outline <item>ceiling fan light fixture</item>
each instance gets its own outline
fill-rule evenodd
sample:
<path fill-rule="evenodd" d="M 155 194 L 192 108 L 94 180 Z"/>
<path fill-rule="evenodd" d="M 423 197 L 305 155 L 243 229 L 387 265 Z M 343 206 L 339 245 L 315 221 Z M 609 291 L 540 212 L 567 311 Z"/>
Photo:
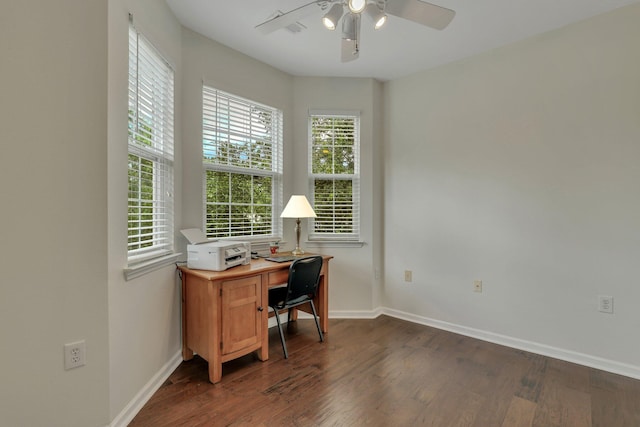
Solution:
<path fill-rule="evenodd" d="M 311 2 L 284 13 L 278 10 L 275 16 L 254 27 L 263 34 L 268 34 L 283 28 L 293 32 L 306 28 L 299 20 L 318 11 L 327 12 L 322 18 L 323 25 L 330 30 L 336 30 L 342 18 L 341 45 L 341 62 L 348 62 L 358 58 L 360 46 L 361 17 L 363 13 L 369 15 L 376 30 L 385 25 L 389 15 L 401 18 L 433 29 L 442 30 L 448 26 L 456 14 L 454 10 L 430 3 L 425 0 L 309 0 Z"/>
<path fill-rule="evenodd" d="M 374 23 L 374 29 L 380 29 L 386 23 L 387 17 L 386 13 L 379 8 L 376 4 L 371 3 L 366 6 L 366 12 L 371 18 Z"/>
<path fill-rule="evenodd" d="M 348 0 L 348 6 L 351 12 L 354 13 L 361 13 L 365 8 L 366 4 L 366 0 Z"/>
<path fill-rule="evenodd" d="M 339 3 L 335 3 L 330 9 L 324 16 L 322 20 L 323 24 L 326 28 L 330 30 L 334 30 L 337 26 L 338 21 L 339 21 L 343 14 L 343 6 Z"/>

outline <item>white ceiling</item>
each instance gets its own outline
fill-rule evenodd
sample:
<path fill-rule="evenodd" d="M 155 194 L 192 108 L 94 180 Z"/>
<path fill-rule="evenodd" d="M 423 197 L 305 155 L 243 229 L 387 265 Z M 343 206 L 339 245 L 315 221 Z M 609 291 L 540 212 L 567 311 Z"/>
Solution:
<path fill-rule="evenodd" d="M 460 59 L 563 26 L 640 0 L 433 0 L 432 3 L 455 10 L 456 15 L 450 25 L 441 32 L 391 15 L 382 30 L 374 31 L 368 18 L 362 20 L 360 57 L 356 60 L 345 64 L 340 61 L 340 31 L 327 31 L 321 24 L 322 11 L 298 21 L 308 28 L 295 35 L 284 28 L 263 36 L 254 26 L 274 16 L 276 11 L 287 12 L 311 1 L 304 0 L 165 0 L 182 25 L 209 38 L 288 73 L 299 76 L 373 77 L 382 80 L 390 80 Z"/>

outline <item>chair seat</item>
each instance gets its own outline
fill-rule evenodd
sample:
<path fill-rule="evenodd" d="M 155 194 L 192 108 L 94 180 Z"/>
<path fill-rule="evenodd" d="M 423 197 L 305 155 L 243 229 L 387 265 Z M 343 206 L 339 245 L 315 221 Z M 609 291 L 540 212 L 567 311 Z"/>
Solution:
<path fill-rule="evenodd" d="M 291 308 L 306 302 L 310 300 L 313 297 L 310 295 L 304 295 L 292 300 L 285 301 L 287 294 L 287 287 L 283 286 L 269 289 L 269 307 L 280 309 Z"/>
<path fill-rule="evenodd" d="M 287 294 L 287 286 L 280 286 L 278 287 L 270 288 L 268 291 L 268 305 L 271 307 L 279 306 L 283 305 Z"/>

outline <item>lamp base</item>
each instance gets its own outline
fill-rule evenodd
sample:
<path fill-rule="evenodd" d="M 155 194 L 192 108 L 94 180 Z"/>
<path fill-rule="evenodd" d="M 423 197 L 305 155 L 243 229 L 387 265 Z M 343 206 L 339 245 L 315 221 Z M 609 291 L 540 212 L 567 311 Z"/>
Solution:
<path fill-rule="evenodd" d="M 291 252 L 293 256 L 299 256 L 304 254 L 305 252 L 305 251 L 298 247 Z"/>

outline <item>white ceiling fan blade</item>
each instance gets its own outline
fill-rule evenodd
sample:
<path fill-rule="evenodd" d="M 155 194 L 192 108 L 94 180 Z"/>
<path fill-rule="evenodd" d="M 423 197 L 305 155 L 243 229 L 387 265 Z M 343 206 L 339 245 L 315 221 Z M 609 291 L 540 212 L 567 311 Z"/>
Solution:
<path fill-rule="evenodd" d="M 433 4 L 418 0 L 388 0 L 385 9 L 386 13 L 400 17 L 435 29 L 442 30 L 450 23 L 455 15 L 455 11 Z"/>
<path fill-rule="evenodd" d="M 322 8 L 322 4 L 327 2 L 320 0 L 321 1 L 316 0 L 314 1 L 299 7 L 288 12 L 275 17 L 260 24 L 255 27 L 257 29 L 263 34 L 268 34 L 277 30 L 288 26 L 303 18 L 312 14 Z"/>
<path fill-rule="evenodd" d="M 359 50 L 357 45 L 357 41 L 355 40 L 341 39 L 341 62 L 347 62 L 355 60 L 359 57 Z"/>

